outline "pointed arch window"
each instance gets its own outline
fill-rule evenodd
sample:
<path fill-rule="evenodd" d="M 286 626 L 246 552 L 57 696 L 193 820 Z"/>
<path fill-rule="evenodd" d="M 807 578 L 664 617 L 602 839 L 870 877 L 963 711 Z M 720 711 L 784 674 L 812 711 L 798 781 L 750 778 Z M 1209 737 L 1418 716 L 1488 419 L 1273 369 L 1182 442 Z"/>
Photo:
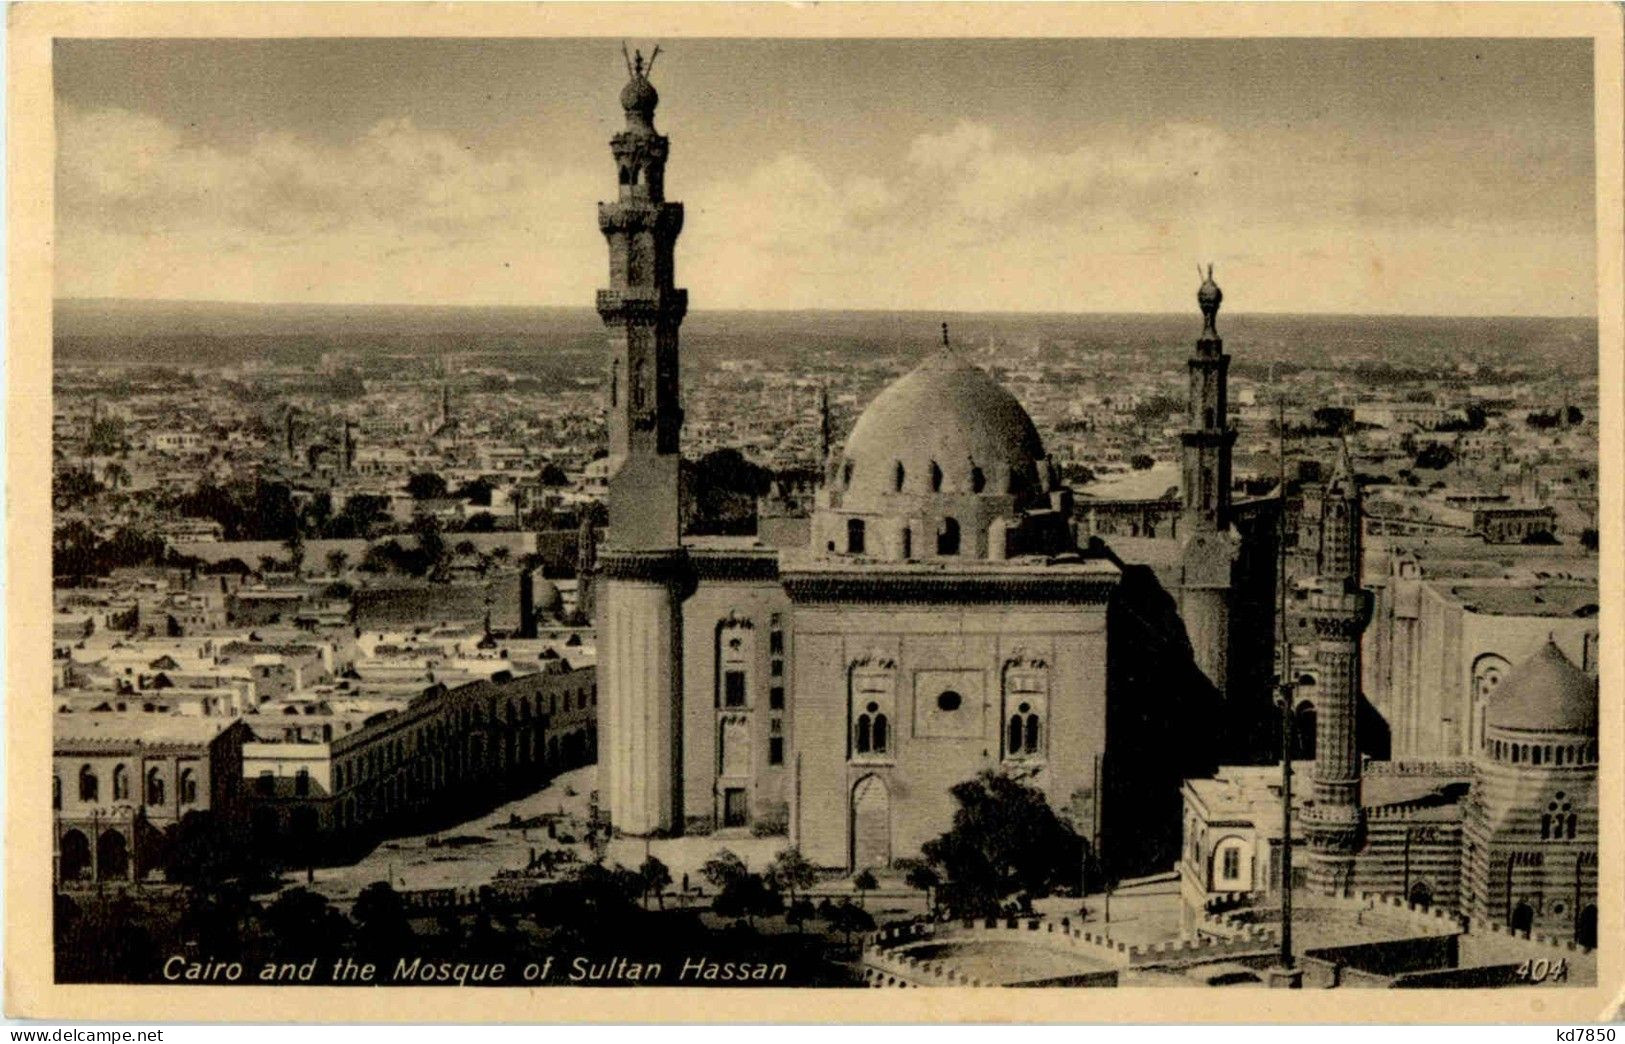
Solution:
<path fill-rule="evenodd" d="M 98 800 L 99 792 L 99 779 L 90 765 L 84 765 L 79 775 L 79 799 L 83 802 L 94 802 Z"/>
<path fill-rule="evenodd" d="M 849 758 L 859 761 L 889 761 L 894 754 L 893 725 L 895 718 L 895 663 L 887 658 L 867 657 L 854 664 L 850 671 L 849 716 Z"/>
<path fill-rule="evenodd" d="M 151 805 L 163 805 L 165 798 L 165 789 L 163 776 L 157 766 L 148 770 L 146 777 L 146 804 Z"/>
<path fill-rule="evenodd" d="M 121 764 L 114 767 L 112 779 L 112 797 L 114 801 L 128 800 L 129 792 L 128 769 Z"/>
<path fill-rule="evenodd" d="M 906 474 L 906 470 L 904 465 L 901 461 L 897 461 L 894 468 L 894 490 L 898 491 L 902 491 L 905 484 Z"/>
<path fill-rule="evenodd" d="M 950 518 L 943 518 L 939 524 L 937 539 L 937 555 L 942 556 L 951 556 L 959 554 L 960 548 L 960 528 L 956 519 Z"/>
<path fill-rule="evenodd" d="M 1041 657 L 1020 653 L 1006 664 L 1003 681 L 1004 758 L 1008 760 L 1032 761 L 1042 759 L 1046 753 L 1048 674 L 1047 662 Z"/>
<path fill-rule="evenodd" d="M 937 462 L 932 461 L 930 465 L 930 484 L 933 492 L 940 492 L 943 484 L 943 472 Z"/>

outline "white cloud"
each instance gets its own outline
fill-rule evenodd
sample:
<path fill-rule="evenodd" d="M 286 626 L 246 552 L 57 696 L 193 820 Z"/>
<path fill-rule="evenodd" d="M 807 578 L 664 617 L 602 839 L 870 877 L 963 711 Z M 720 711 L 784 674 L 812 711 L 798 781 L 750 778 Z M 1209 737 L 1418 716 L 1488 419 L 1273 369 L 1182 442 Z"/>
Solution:
<path fill-rule="evenodd" d="M 265 132 L 234 148 L 188 141 L 178 130 L 147 115 L 116 109 L 68 110 L 59 118 L 58 208 L 61 242 L 59 293 L 185 297 L 290 294 L 297 299 L 410 300 L 427 291 L 437 300 L 507 300 L 518 293 L 546 293 L 561 282 L 589 295 L 593 275 L 574 264 L 586 250 L 603 251 L 589 212 L 601 186 L 596 179 L 517 149 L 485 156 L 448 135 L 424 131 L 407 119 L 385 120 L 350 142 L 324 145 L 281 132 Z"/>
<path fill-rule="evenodd" d="M 697 308 L 827 307 L 1066 310 L 1182 310 L 1191 307 L 1193 262 L 1219 261 L 1230 302 L 1240 310 L 1587 311 L 1595 257 L 1588 233 L 1536 227 L 1512 235 L 1486 218 L 1473 224 L 1383 220 L 1373 209 L 1396 204 L 1341 163 L 1259 150 L 1200 122 L 1179 122 L 1034 145 L 1006 140 L 987 125 L 964 122 L 872 156 L 867 169 L 834 169 L 823 155 L 783 152 L 754 164 L 727 166 L 684 154 L 688 221 L 679 245 L 678 274 Z M 59 113 L 57 290 L 63 295 L 271 300 L 537 304 L 588 304 L 605 275 L 605 253 L 592 205 L 614 191 L 606 155 L 586 145 L 565 149 L 577 168 L 537 149 L 481 149 L 403 118 L 381 121 L 347 142 L 324 142 L 271 130 L 233 144 L 204 141 L 149 115 L 118 109 L 69 109 Z M 1472 285 L 1463 280 L 1462 258 L 1472 258 Z"/>

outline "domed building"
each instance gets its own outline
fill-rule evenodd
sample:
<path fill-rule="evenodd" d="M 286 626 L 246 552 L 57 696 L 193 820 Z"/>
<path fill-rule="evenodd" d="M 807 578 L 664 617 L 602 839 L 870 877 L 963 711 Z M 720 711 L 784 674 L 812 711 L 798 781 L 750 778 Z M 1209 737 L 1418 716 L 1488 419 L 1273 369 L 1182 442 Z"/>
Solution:
<path fill-rule="evenodd" d="M 752 537 L 699 537 L 683 534 L 677 341 L 687 293 L 673 286 L 673 250 L 682 210 L 663 196 L 667 140 L 653 128 L 657 97 L 642 60 L 628 61 L 624 130 L 612 140 L 620 196 L 600 205 L 599 222 L 609 244 L 611 285 L 597 296 L 608 334 L 609 525 L 595 563 L 601 699 L 600 791 L 615 830 L 636 836 L 722 832 L 785 833 L 815 865 L 858 870 L 909 857 L 952 825 L 952 788 L 986 770 L 1017 775 L 1043 791 L 1115 873 L 1165 868 L 1177 843 L 1179 780 L 1212 766 L 1228 620 L 1230 430 L 1225 425 L 1224 356 L 1212 324 L 1220 301 L 1210 275 L 1199 296 L 1205 325 L 1192 366 L 1191 430 L 1183 441 L 1195 483 L 1186 505 L 1203 580 L 1175 596 L 1146 568 L 1121 561 L 1100 543 L 1078 546 L 1073 500 L 1026 409 L 988 374 L 943 342 L 867 404 L 842 448 L 830 452 L 799 547 Z M 1197 600 L 1208 614 L 1194 626 Z"/>
<path fill-rule="evenodd" d="M 1514 669 L 1491 694 L 1486 714 L 1485 739 L 1476 754 L 1477 775 L 1465 809 L 1463 913 L 1518 930 L 1575 939 L 1585 946 L 1596 945 L 1598 812 L 1597 792 L 1599 691 L 1597 680 L 1573 664 L 1550 640 L 1537 654 Z"/>

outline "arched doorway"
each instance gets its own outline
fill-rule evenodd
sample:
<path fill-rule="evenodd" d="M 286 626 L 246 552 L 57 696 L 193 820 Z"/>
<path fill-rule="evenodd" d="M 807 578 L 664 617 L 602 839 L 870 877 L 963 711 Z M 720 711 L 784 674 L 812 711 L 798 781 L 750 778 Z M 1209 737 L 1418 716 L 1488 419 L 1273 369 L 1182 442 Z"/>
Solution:
<path fill-rule="evenodd" d="M 62 835 L 60 843 L 59 872 L 60 879 L 64 881 L 73 881 L 84 880 L 89 876 L 91 867 L 91 856 L 89 840 L 84 833 L 76 829 L 70 829 Z"/>
<path fill-rule="evenodd" d="M 1512 930 L 1528 933 L 1533 929 L 1534 911 L 1528 903 L 1519 903 L 1513 911 L 1510 920 L 1510 926 Z"/>
<path fill-rule="evenodd" d="M 1598 913 L 1596 905 L 1588 905 L 1581 909 L 1576 919 L 1575 936 L 1575 943 L 1588 949 L 1595 949 L 1597 942 L 1597 917 Z"/>
<path fill-rule="evenodd" d="M 129 856 L 127 843 L 123 835 L 115 830 L 110 829 L 102 833 L 97 844 L 97 866 L 99 879 L 104 881 L 126 879 L 129 875 Z"/>
<path fill-rule="evenodd" d="M 889 792 L 884 780 L 871 774 L 860 780 L 853 790 L 851 812 L 851 864 L 854 871 L 870 868 L 885 868 L 891 862 Z"/>
<path fill-rule="evenodd" d="M 1425 909 L 1431 907 L 1433 900 L 1433 894 L 1430 887 L 1425 882 L 1418 882 L 1411 887 L 1408 897 L 1409 902 L 1413 905 Z"/>

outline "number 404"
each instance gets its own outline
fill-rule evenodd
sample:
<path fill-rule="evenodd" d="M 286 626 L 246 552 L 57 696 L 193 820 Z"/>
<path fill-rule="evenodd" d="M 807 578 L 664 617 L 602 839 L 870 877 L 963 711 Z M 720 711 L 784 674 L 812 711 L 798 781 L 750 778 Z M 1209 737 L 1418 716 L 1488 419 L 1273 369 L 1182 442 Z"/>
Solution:
<path fill-rule="evenodd" d="M 1545 957 L 1526 961 L 1519 965 L 1516 972 L 1518 979 L 1535 983 L 1550 981 L 1557 982 L 1566 981 L 1568 977 L 1568 963 L 1566 958 L 1549 959 Z"/>

